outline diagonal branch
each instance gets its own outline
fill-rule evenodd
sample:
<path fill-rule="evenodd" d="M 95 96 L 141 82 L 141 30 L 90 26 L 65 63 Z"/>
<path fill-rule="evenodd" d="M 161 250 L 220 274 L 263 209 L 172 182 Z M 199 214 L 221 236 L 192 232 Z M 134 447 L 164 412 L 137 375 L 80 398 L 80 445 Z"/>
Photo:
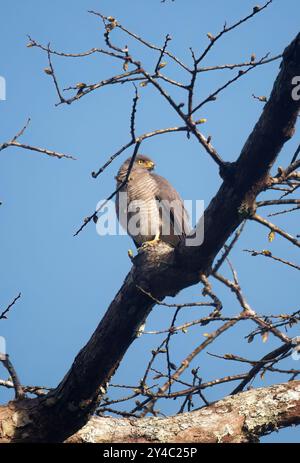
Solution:
<path fill-rule="evenodd" d="M 210 40 L 210 43 L 204 51 L 197 60 L 197 65 L 204 59 L 211 49 L 216 42 L 225 34 L 229 32 L 230 32 L 249 20 L 269 6 L 269 4 L 271 4 L 273 0 L 268 0 L 265 4 L 264 6 L 260 7 L 257 6 L 253 8 L 253 9 L 252 13 L 243 18 L 232 25 L 228 27 L 227 28 L 226 22 L 223 28 L 215 37 L 210 34 L 209 36 Z"/>
<path fill-rule="evenodd" d="M 251 219 L 263 225 L 269 229 L 271 231 L 280 235 L 289 241 L 293 244 L 298 247 L 300 247 L 300 241 L 299 241 L 291 235 L 280 228 L 274 224 L 268 221 L 262 217 L 257 214 L 255 214 Z"/>
<path fill-rule="evenodd" d="M 19 293 L 14 299 L 0 315 L 0 320 L 3 319 L 7 319 L 7 315 L 10 310 L 21 297 L 21 293 Z"/>

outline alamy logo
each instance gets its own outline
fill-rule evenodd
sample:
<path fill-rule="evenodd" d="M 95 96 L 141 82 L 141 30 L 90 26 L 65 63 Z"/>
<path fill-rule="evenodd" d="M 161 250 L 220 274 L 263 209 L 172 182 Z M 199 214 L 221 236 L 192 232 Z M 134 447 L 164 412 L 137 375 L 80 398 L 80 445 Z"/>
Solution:
<path fill-rule="evenodd" d="M 291 355 L 293 360 L 299 361 L 300 359 L 300 337 L 296 337 L 292 339 L 292 344 L 294 347 Z"/>
<path fill-rule="evenodd" d="M 300 76 L 295 76 L 292 80 L 292 85 L 295 86 L 292 91 L 292 96 L 293 100 L 298 101 L 300 100 Z"/>
<path fill-rule="evenodd" d="M 6 341 L 4 337 L 2 336 L 0 336 L 0 360 L 5 360 L 6 356 Z"/>
<path fill-rule="evenodd" d="M 154 199 L 150 201 L 136 200 L 129 202 L 125 191 L 118 195 L 118 202 L 117 206 L 120 225 L 118 227 L 114 201 L 100 201 L 97 206 L 96 210 L 101 210 L 97 222 L 96 228 L 97 232 L 100 236 L 109 235 L 123 235 L 127 233 L 132 237 L 138 237 L 142 236 L 150 238 L 157 236 L 158 232 L 160 236 L 182 235 L 186 236 L 185 244 L 188 246 L 199 246 L 203 243 L 204 237 L 204 200 L 198 200 L 194 202 L 191 200 L 179 201 L 175 200 L 171 201 Z M 194 222 L 198 224 L 196 228 L 192 230 L 189 222 L 189 217 L 194 218 Z M 101 207 L 105 202 L 105 207 Z"/>
<path fill-rule="evenodd" d="M 2 76 L 0 76 L 0 100 L 4 101 L 5 99 L 6 101 L 6 81 L 4 77 Z"/>

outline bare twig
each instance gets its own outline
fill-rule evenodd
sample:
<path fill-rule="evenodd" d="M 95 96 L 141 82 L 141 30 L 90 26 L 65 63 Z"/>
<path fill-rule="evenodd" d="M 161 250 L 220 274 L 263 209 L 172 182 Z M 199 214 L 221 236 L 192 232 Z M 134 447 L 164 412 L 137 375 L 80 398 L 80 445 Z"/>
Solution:
<path fill-rule="evenodd" d="M 102 203 L 100 205 L 95 211 L 95 212 L 86 218 L 84 219 L 83 223 L 79 229 L 75 232 L 74 236 L 77 236 L 87 225 L 91 220 L 97 221 L 97 215 L 113 197 L 117 195 L 117 194 L 127 183 L 137 154 L 141 143 L 142 142 L 138 141 L 135 146 L 133 154 L 131 158 L 126 177 L 124 180 L 111 195 L 109 195 L 107 199 Z"/>
<path fill-rule="evenodd" d="M 292 159 L 291 164 L 292 164 L 296 161 L 298 156 L 300 152 L 300 143 L 294 154 Z"/>
<path fill-rule="evenodd" d="M 198 355 L 210 344 L 219 336 L 235 324 L 236 320 L 227 322 L 213 332 L 206 336 L 206 340 L 194 349 L 181 363 L 180 367 L 172 374 L 171 378 L 171 382 L 177 379 L 187 369 L 194 358 Z M 140 416 L 144 416 L 150 411 L 156 401 L 148 399 L 143 402 L 133 410 L 133 413 L 140 409 L 144 409 Z M 163 393 L 169 389 L 169 380 L 159 388 L 158 393 Z"/>
<path fill-rule="evenodd" d="M 135 130 L 135 120 L 136 116 L 137 104 L 139 97 L 136 85 L 135 87 L 135 96 L 134 96 L 132 109 L 130 121 L 130 131 L 132 140 L 134 143 L 136 139 Z"/>
<path fill-rule="evenodd" d="M 278 227 L 257 214 L 256 214 L 251 217 L 251 220 L 253 220 L 263 225 L 268 228 L 272 231 L 280 235 L 298 247 L 300 247 L 300 242 L 295 238 L 294 237 Z"/>
<path fill-rule="evenodd" d="M 275 213 L 268 214 L 268 217 L 278 216 L 279 215 L 285 214 L 296 211 L 300 209 L 300 206 L 296 206 L 296 207 L 288 209 L 283 210 Z"/>
<path fill-rule="evenodd" d="M 268 361 L 272 361 L 277 360 L 281 356 L 286 354 L 291 349 L 291 345 L 290 343 L 286 343 L 271 352 L 263 357 L 260 362 L 257 362 L 257 363 L 249 372 L 246 378 L 233 390 L 231 394 L 233 395 L 238 393 L 242 391 L 245 387 L 257 374 L 265 364 Z"/>
<path fill-rule="evenodd" d="M 222 70 L 227 69 L 232 70 L 238 68 L 253 66 L 253 64 L 257 65 L 263 65 L 278 60 L 282 58 L 282 54 L 279 54 L 261 61 L 246 61 L 242 63 L 228 64 L 218 65 L 214 66 L 210 66 L 197 68 L 197 73 L 206 72 L 217 70 Z"/>
<path fill-rule="evenodd" d="M 249 253 L 253 256 L 262 256 L 270 258 L 273 260 L 277 261 L 294 268 L 298 270 L 300 270 L 300 266 L 297 265 L 291 262 L 281 258 L 274 256 L 273 255 L 270 251 L 267 250 L 259 251 L 245 249 L 244 251 Z"/>
<path fill-rule="evenodd" d="M 25 386 L 21 385 L 23 392 L 33 394 L 37 396 L 44 396 L 52 389 L 47 387 L 41 386 Z M 0 386 L 4 387 L 8 389 L 12 389 L 15 387 L 13 382 L 9 380 L 4 380 L 0 379 Z"/>
<path fill-rule="evenodd" d="M 123 26 L 117 21 L 116 22 L 116 27 L 120 29 L 127 34 L 147 47 L 153 50 L 159 51 L 161 54 L 163 49 L 162 48 L 152 44 L 136 34 L 127 29 Z M 167 50 L 166 51 L 165 49 L 164 54 L 171 58 L 173 60 L 184 69 L 189 72 L 190 72 L 189 68 L 180 60 L 177 57 Z M 103 19 L 107 20 L 109 18 L 108 17 L 98 12 L 90 10 L 91 11 L 87 11 L 92 14 L 100 17 Z"/>
<path fill-rule="evenodd" d="M 199 64 L 206 56 L 216 42 L 225 34 L 233 30 L 250 19 L 254 17 L 254 16 L 262 11 L 269 6 L 270 3 L 272 3 L 272 0 L 269 0 L 264 6 L 260 7 L 254 7 L 252 13 L 243 18 L 235 23 L 231 26 L 227 27 L 226 22 L 222 30 L 215 36 L 210 36 L 210 43 L 204 51 L 197 60 L 197 64 Z"/>
<path fill-rule="evenodd" d="M 47 49 L 47 53 L 49 66 L 50 70 L 49 74 L 50 74 L 52 78 L 58 95 L 61 103 L 67 102 L 66 101 L 62 95 L 59 87 L 55 73 L 55 71 L 52 64 L 50 48 L 50 44 L 49 42 Z"/>
<path fill-rule="evenodd" d="M 196 302 L 177 304 L 172 304 L 166 303 L 156 298 L 150 293 L 139 286 L 135 286 L 144 294 L 148 296 L 151 299 L 157 304 L 163 306 L 171 308 L 176 308 L 195 307 L 212 306 L 216 306 L 216 302 L 211 303 L 203 302 Z"/>
<path fill-rule="evenodd" d="M 240 70 L 236 76 L 228 81 L 213 92 L 195 107 L 193 109 L 191 113 L 192 114 L 193 114 L 197 111 L 203 106 L 207 103 L 216 99 L 217 95 L 227 88 L 242 77 L 249 73 L 251 70 L 255 68 L 260 64 L 267 58 L 268 54 L 267 54 L 256 63 L 253 63 L 246 71 Z"/>
<path fill-rule="evenodd" d="M 163 134 L 176 132 L 187 131 L 187 127 L 170 127 L 168 128 L 155 130 L 155 131 L 143 134 L 139 136 L 135 139 L 134 140 L 130 140 L 127 144 L 123 145 L 118 151 L 113 154 L 103 166 L 99 168 L 99 170 L 95 172 L 95 171 L 91 174 L 93 178 L 97 178 L 114 160 L 115 159 L 125 151 L 136 143 L 136 142 L 145 140 L 146 139 Z"/>
<path fill-rule="evenodd" d="M 163 47 L 161 50 L 158 61 L 157 62 L 155 69 L 155 74 L 157 74 L 161 68 L 162 60 L 166 51 L 168 44 L 168 43 L 171 39 L 171 36 L 168 34 L 167 33 Z"/>
<path fill-rule="evenodd" d="M 53 157 L 60 158 L 58 159 L 64 158 L 76 160 L 73 156 L 65 154 L 60 153 L 55 151 L 37 147 L 26 144 L 20 143 L 16 140 L 19 138 L 23 135 L 28 126 L 30 122 L 30 118 L 29 118 L 24 126 L 10 141 L 0 144 L 0 151 L 1 151 L 9 147 L 16 147 L 25 149 L 38 152 Z"/>
<path fill-rule="evenodd" d="M 8 306 L 0 315 L 0 320 L 3 319 L 7 319 L 7 315 L 10 310 L 15 304 L 21 296 L 21 294 L 20 292 Z"/>
<path fill-rule="evenodd" d="M 20 382 L 17 374 L 7 354 L 1 354 L 0 352 L 0 361 L 7 370 L 11 378 L 14 387 L 16 400 L 20 400 L 24 398 L 25 396 L 23 389 Z"/>
<path fill-rule="evenodd" d="M 247 221 L 244 221 L 238 230 L 235 232 L 234 237 L 231 242 L 228 246 L 226 244 L 224 247 L 224 251 L 222 255 L 218 261 L 216 263 L 212 271 L 212 273 L 213 273 L 217 272 L 224 262 L 230 253 L 234 246 L 238 240 L 245 226 L 246 222 Z"/>
<path fill-rule="evenodd" d="M 257 203 L 257 207 L 263 207 L 277 205 L 284 205 L 299 204 L 300 206 L 300 199 L 289 199 L 285 200 L 281 199 L 283 200 L 272 200 L 258 201 Z"/>

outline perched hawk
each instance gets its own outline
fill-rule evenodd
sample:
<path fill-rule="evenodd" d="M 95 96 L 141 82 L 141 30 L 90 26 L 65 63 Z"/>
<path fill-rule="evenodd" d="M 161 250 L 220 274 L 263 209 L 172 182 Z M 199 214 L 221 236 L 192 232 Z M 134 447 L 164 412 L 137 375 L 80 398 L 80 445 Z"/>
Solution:
<path fill-rule="evenodd" d="M 153 161 L 147 157 L 142 155 L 137 155 L 134 162 L 128 181 L 117 194 L 116 203 L 116 210 L 118 219 L 122 226 L 132 238 L 137 248 L 142 246 L 155 244 L 160 240 L 165 242 L 175 247 L 190 229 L 188 215 L 186 211 L 182 200 L 177 192 L 166 179 L 152 172 L 155 166 Z M 131 158 L 128 158 L 120 168 L 116 177 L 118 188 L 126 178 Z"/>

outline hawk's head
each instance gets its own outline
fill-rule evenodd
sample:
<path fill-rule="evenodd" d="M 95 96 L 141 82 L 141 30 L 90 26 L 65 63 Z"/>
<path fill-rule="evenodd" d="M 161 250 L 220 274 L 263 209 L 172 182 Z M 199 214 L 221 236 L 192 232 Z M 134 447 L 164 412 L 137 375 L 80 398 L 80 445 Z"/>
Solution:
<path fill-rule="evenodd" d="M 155 164 L 154 163 L 149 157 L 140 154 L 138 155 L 137 155 L 134 163 L 134 167 L 139 168 L 143 168 L 151 171 L 152 170 L 155 168 Z M 128 162 L 128 166 L 129 165 L 131 157 L 125 162 Z"/>
<path fill-rule="evenodd" d="M 135 159 L 131 172 L 132 172 L 136 169 L 144 169 L 148 171 L 152 171 L 155 167 L 155 165 L 153 161 L 148 157 L 144 155 L 140 154 L 138 154 Z M 128 169 L 130 165 L 131 157 L 124 162 L 120 168 L 116 178 L 118 181 L 122 181 L 125 179 Z"/>

